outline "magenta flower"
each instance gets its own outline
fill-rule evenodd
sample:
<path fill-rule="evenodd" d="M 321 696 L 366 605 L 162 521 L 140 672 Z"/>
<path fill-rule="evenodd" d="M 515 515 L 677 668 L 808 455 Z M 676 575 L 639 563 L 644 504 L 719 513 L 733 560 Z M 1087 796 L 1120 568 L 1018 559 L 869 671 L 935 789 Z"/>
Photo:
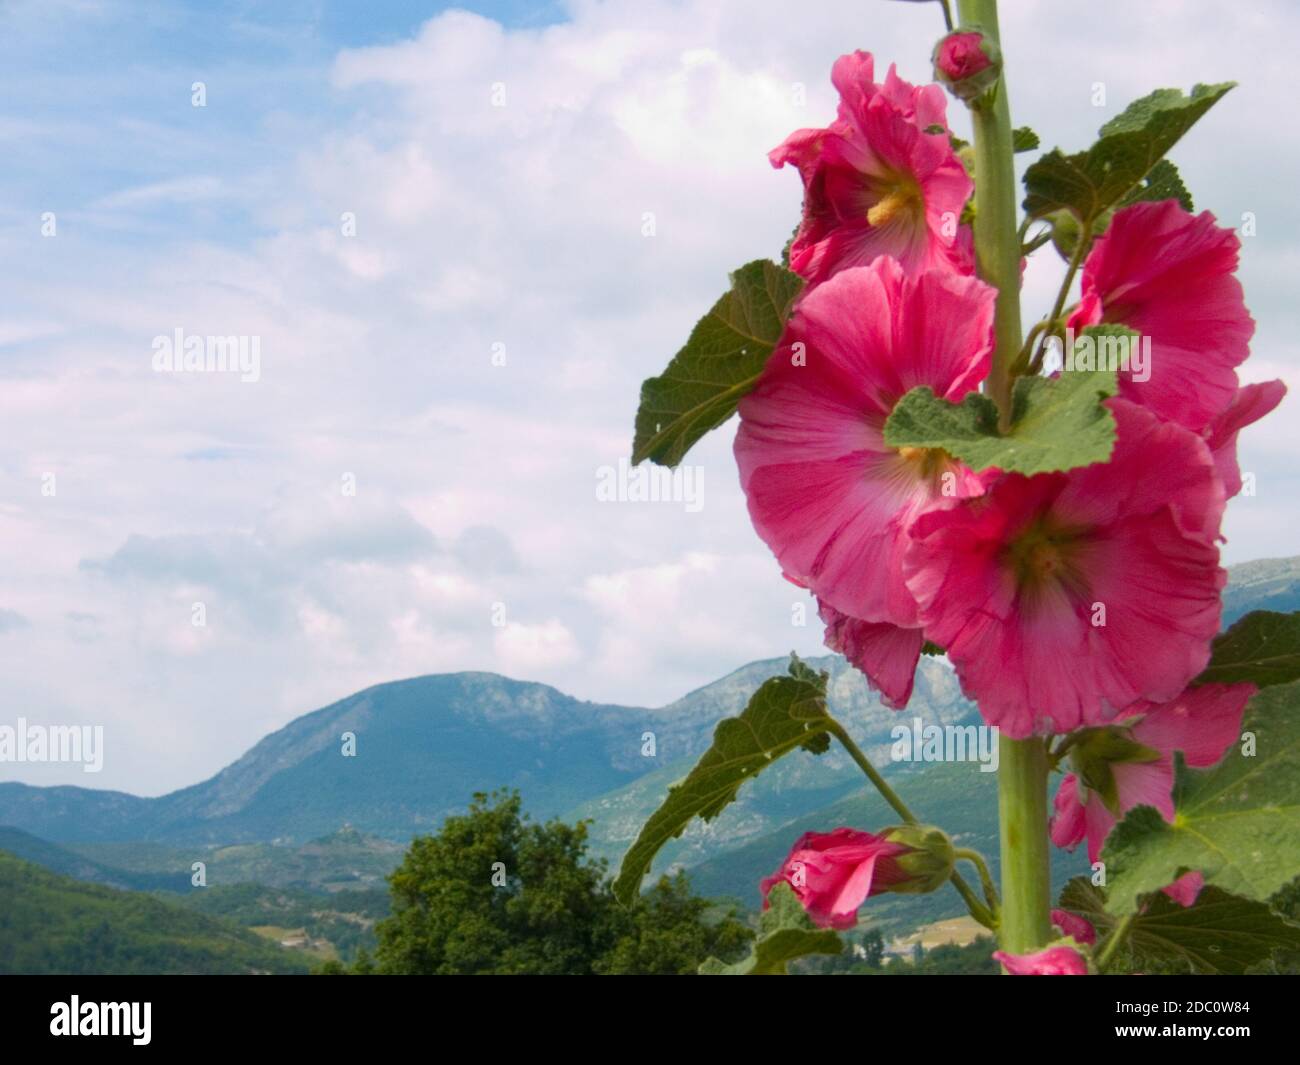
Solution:
<path fill-rule="evenodd" d="M 973 190 L 972 182 L 951 147 L 946 122 L 946 98 L 938 85 L 915 87 L 898 77 L 892 65 L 882 86 L 874 83 L 872 55 L 859 51 L 837 59 L 831 78 L 841 97 L 837 118 L 827 129 L 799 129 L 768 155 L 773 166 L 780 168 L 791 162 L 799 169 L 805 192 L 803 218 L 790 252 L 790 269 L 816 284 L 841 269 L 868 264 L 881 255 L 893 256 L 910 272 L 939 267 L 973 273 L 968 227 L 958 225 L 962 210 Z"/>
<path fill-rule="evenodd" d="M 1174 752 L 1182 751 L 1188 766 L 1202 768 L 1216 764 L 1239 736 L 1244 707 L 1256 690 L 1252 683 L 1230 685 L 1208 684 L 1187 689 L 1178 698 L 1160 705 L 1142 704 L 1109 727 L 1082 731 L 1072 740 L 1071 759 L 1076 771 L 1065 776 L 1055 797 L 1051 836 L 1057 846 L 1071 848 L 1087 837 L 1089 861 L 1096 862 L 1111 828 L 1129 810 L 1141 804 L 1155 807 L 1166 821 L 1173 823 Z"/>
<path fill-rule="evenodd" d="M 1175 698 L 1208 661 L 1210 641 L 1219 629 L 1220 594 L 1225 578 L 1214 542 L 1225 502 L 1209 451 L 1198 437 L 1122 399 L 1110 399 L 1119 434 L 1111 462 L 1031 477 L 1008 473 L 993 482 L 984 496 L 933 507 L 916 517 L 904 561 L 907 587 L 919 603 L 918 619 L 928 638 L 945 647 L 967 696 L 978 703 L 986 720 L 1014 738 L 1105 723 L 1138 700 L 1164 701 Z"/>
<path fill-rule="evenodd" d="M 788 883 L 814 922 L 824 927 L 846 929 L 856 924 L 856 911 L 868 897 L 882 892 L 890 886 L 908 881 L 912 876 L 897 864 L 897 858 L 910 852 L 912 848 L 868 833 L 840 827 L 829 833 L 808 832 L 798 840 L 778 872 L 762 881 L 760 887 L 766 909 L 768 905 L 768 894 L 778 882 Z"/>
<path fill-rule="evenodd" d="M 1230 404 L 1237 392 L 1236 367 L 1246 359 L 1255 324 L 1245 306 L 1241 283 L 1235 278 L 1240 242 L 1233 230 L 1217 226 L 1209 211 L 1194 217 L 1173 200 L 1137 204 L 1119 210 L 1088 256 L 1083 269 L 1081 302 L 1068 323 L 1076 329 L 1101 322 L 1121 324 L 1151 338 L 1150 378 L 1139 382 L 1132 371 L 1120 372 L 1120 395 L 1150 409 L 1160 416 L 1199 433 Z"/>
<path fill-rule="evenodd" d="M 1056 946 L 1034 953 L 1019 955 L 1013 955 L 1003 951 L 995 951 L 991 956 L 1001 962 L 1010 975 L 1087 975 L 1087 964 L 1082 955 L 1072 948 L 1065 946 Z"/>
<path fill-rule="evenodd" d="M 1264 417 L 1277 407 L 1286 393 L 1286 386 L 1279 380 L 1247 385 L 1239 389 L 1228 407 L 1213 418 L 1202 434 L 1213 455 L 1216 467 L 1224 483 L 1226 496 L 1232 499 L 1242 488 L 1242 479 L 1237 459 L 1236 440 L 1239 431 Z"/>
<path fill-rule="evenodd" d="M 994 290 L 973 278 L 934 270 L 909 278 L 896 261 L 881 258 L 868 267 L 853 268 L 814 288 L 801 300 L 754 390 L 740 401 L 735 453 L 753 524 L 792 581 L 811 590 L 832 613 L 822 614 L 844 647 L 868 646 L 867 632 L 851 622 L 918 628 L 916 604 L 903 579 L 902 564 L 910 522 L 936 500 L 981 492 L 983 481 L 939 451 L 886 446 L 882 428 L 898 399 L 920 384 L 955 402 L 976 387 L 989 370 Z M 873 676 L 895 702 L 907 699 L 903 681 L 882 679 L 892 666 Z M 894 662 L 902 637 L 880 652 Z M 919 650 L 916 634 L 906 639 Z"/>

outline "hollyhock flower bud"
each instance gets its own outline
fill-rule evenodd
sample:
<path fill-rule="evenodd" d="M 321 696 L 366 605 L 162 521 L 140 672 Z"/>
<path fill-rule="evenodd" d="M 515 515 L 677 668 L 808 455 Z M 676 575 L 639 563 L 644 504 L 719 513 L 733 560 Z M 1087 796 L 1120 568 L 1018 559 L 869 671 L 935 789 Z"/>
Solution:
<path fill-rule="evenodd" d="M 1087 962 L 1075 949 L 1065 946 L 1056 946 L 1034 953 L 1019 955 L 1013 955 L 1003 951 L 994 952 L 992 957 L 1001 962 L 1010 975 L 1087 975 Z"/>
<path fill-rule="evenodd" d="M 1251 683 L 1230 685 L 1210 684 L 1189 688 L 1176 699 L 1161 705 L 1137 704 L 1111 726 L 1082 730 L 1069 748 L 1073 771 L 1064 778 L 1055 799 L 1050 835 L 1057 846 L 1071 848 L 1087 837 L 1089 861 L 1097 862 L 1110 829 L 1127 811 L 1141 804 L 1155 807 L 1166 821 L 1173 823 L 1174 752 L 1181 751 L 1189 767 L 1203 768 L 1216 764 L 1240 734 L 1241 718 L 1246 704 L 1257 688 Z M 1194 881 L 1184 878 L 1172 886 L 1185 897 Z M 1169 897 L 1180 899 L 1172 890 Z"/>
<path fill-rule="evenodd" d="M 973 190 L 973 182 L 953 152 L 946 122 L 946 100 L 938 85 L 916 87 L 898 77 L 892 65 L 882 85 L 874 82 L 873 56 L 861 51 L 840 57 L 833 66 L 832 80 L 841 97 L 836 120 L 826 128 L 797 130 L 768 155 L 774 168 L 794 164 L 804 184 L 804 215 L 789 252 L 790 269 L 816 284 L 843 268 L 868 264 L 881 254 L 895 257 L 909 272 L 938 267 L 972 275 L 974 266 L 969 226 L 960 225 L 962 210 Z"/>
<path fill-rule="evenodd" d="M 840 827 L 829 833 L 808 832 L 796 842 L 785 862 L 774 875 L 763 880 L 760 887 L 766 910 L 770 891 L 778 882 L 787 881 L 813 921 L 821 926 L 842 929 L 854 927 L 858 909 L 866 899 L 910 879 L 911 875 L 899 865 L 897 859 L 910 851 L 909 847 L 866 832 Z"/>
<path fill-rule="evenodd" d="M 935 78 L 958 98 L 968 102 L 986 91 L 996 82 L 1001 71 L 1001 55 L 997 43 L 978 31 L 964 30 L 949 34 L 938 42 L 932 56 Z"/>
<path fill-rule="evenodd" d="M 895 858 L 897 866 L 908 874 L 909 879 L 892 885 L 887 889 L 893 892 L 907 894 L 933 892 L 950 879 L 955 861 L 954 847 L 948 835 L 937 827 L 921 825 L 903 825 L 884 830 L 881 834 L 885 839 L 908 847 L 909 851 Z"/>

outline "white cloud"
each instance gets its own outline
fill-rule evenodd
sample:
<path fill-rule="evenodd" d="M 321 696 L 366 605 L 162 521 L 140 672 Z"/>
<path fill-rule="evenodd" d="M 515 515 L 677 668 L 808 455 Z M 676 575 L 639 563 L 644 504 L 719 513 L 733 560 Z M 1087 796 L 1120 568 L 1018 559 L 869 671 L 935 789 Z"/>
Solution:
<path fill-rule="evenodd" d="M 226 71 L 207 108 L 176 119 L 124 112 L 106 129 L 60 117 L 0 130 L 62 157 L 110 159 L 100 186 L 60 206 L 60 237 L 41 239 L 35 222 L 50 196 L 18 186 L 0 217 L 7 304 L 22 310 L 0 337 L 2 607 L 28 622 L 0 626 L 0 682 L 30 718 L 56 721 L 93 712 L 112 728 L 102 786 L 156 791 L 193 782 L 243 752 L 269 728 L 368 684 L 424 672 L 485 668 L 548 681 L 587 699 L 662 704 L 750 659 L 818 648 L 819 625 L 792 626 L 792 607 L 808 598 L 787 583 L 749 526 L 724 428 L 690 456 L 706 471 L 704 508 L 597 501 L 594 472 L 627 454 L 640 380 L 660 370 L 741 262 L 778 253 L 798 217 L 798 178 L 771 170 L 764 155 L 795 127 L 823 124 L 835 110 L 828 69 L 838 53 L 858 44 L 920 79 L 941 26 L 937 5 L 835 3 L 581 2 L 568 23 L 524 31 L 459 11 L 432 18 L 409 41 L 342 51 L 325 71 Z M 1154 85 L 1238 76 L 1243 82 L 1174 153 L 1200 204 L 1231 220 L 1255 210 L 1260 232 L 1244 248 L 1243 273 L 1259 325 L 1255 373 L 1297 374 L 1288 279 L 1300 209 L 1272 175 L 1296 170 L 1300 147 L 1277 133 L 1275 100 L 1289 96 L 1292 61 L 1279 25 L 1296 25 L 1290 9 L 1210 7 L 1189 21 L 1167 5 L 1108 4 L 1085 23 L 1029 2 L 1003 6 L 1013 109 L 1048 142 L 1081 148 L 1100 123 Z M 1282 555 L 1296 488 L 1294 419 L 1283 416 L 1246 434 L 1242 460 L 1261 466 L 1261 495 L 1230 520 L 1231 551 Z M 150 339 L 180 326 L 194 334 L 259 336 L 263 377 L 258 383 L 151 372 Z M 281 78 L 315 103 L 302 119 L 255 110 L 233 116 L 259 132 L 252 149 L 220 121 L 235 94 Z M 1027 317 L 1046 308 L 1062 268 L 1046 250 L 1026 275 Z M 188 608 L 206 596 L 211 624 L 195 632 Z M 35 34 L 36 5 L 9 27 Z M 1107 107 L 1090 104 L 1095 81 L 1107 83 Z M 41 495 L 42 474 L 57 473 L 58 495 Z M 491 625 L 493 603 L 506 604 L 507 627 Z M 356 474 L 357 496 L 340 494 L 343 474 Z"/>

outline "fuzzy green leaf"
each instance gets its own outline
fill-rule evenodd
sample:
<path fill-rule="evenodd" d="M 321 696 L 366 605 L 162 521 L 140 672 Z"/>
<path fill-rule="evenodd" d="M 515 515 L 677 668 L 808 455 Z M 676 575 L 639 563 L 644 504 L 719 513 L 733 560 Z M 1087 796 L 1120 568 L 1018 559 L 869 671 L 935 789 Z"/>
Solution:
<path fill-rule="evenodd" d="M 1039 158 L 1025 171 L 1024 182 L 1027 194 L 1023 207 L 1031 217 L 1042 217 L 1062 208 L 1070 210 L 1087 228 L 1149 176 L 1161 159 L 1206 111 L 1234 86 L 1232 82 L 1213 85 L 1196 85 L 1189 96 L 1176 89 L 1161 89 L 1131 104 L 1125 111 L 1101 128 L 1099 139 L 1088 150 L 1068 155 L 1057 148 Z M 1160 179 L 1167 180 L 1167 170 Z"/>
<path fill-rule="evenodd" d="M 758 260 L 741 267 L 732 276 L 732 287 L 694 327 L 686 344 L 673 358 L 664 373 L 643 382 L 636 418 L 632 460 L 636 464 L 648 459 L 663 466 L 676 466 L 703 435 L 730 419 L 742 397 L 753 388 L 782 331 L 792 305 L 804 285 L 799 276 L 768 260 Z"/>
<path fill-rule="evenodd" d="M 712 744 L 684 780 L 672 787 L 658 810 L 649 818 L 623 860 L 612 890 L 626 905 L 635 898 L 656 854 L 667 841 L 680 835 L 696 815 L 710 821 L 734 800 L 741 785 L 784 755 L 801 746 L 818 755 L 828 749 L 830 728 L 836 724 L 826 708 L 827 673 L 816 673 L 793 655 L 789 675 L 774 677 L 761 684 L 739 717 L 723 719 L 715 730 Z"/>
<path fill-rule="evenodd" d="M 752 946 L 750 955 L 736 963 L 729 965 L 711 957 L 698 968 L 701 975 L 786 975 L 788 961 L 812 954 L 835 955 L 843 951 L 843 942 L 835 931 L 819 928 L 810 920 L 788 883 L 778 883 L 769 894 L 769 907 L 760 917 L 759 934 Z"/>
<path fill-rule="evenodd" d="M 1254 696 L 1243 718 L 1243 735 L 1252 735 L 1254 754 L 1243 753 L 1247 743 L 1234 744 L 1218 766 L 1197 771 L 1179 763 L 1174 792 L 1176 823 L 1168 825 L 1152 806 L 1134 808 L 1108 837 L 1101 855 L 1106 867 L 1111 912 L 1121 915 L 1135 911 L 1139 898 L 1173 882 L 1180 869 L 1197 869 L 1219 888 L 1261 902 L 1294 877 L 1300 866 L 1300 683 L 1270 688 Z"/>
<path fill-rule="evenodd" d="M 1205 671 L 1196 678 L 1196 684 L 1252 682 L 1261 688 L 1300 680 L 1300 613 L 1285 614 L 1267 611 L 1255 611 L 1241 618 L 1215 639 L 1210 662 Z"/>
<path fill-rule="evenodd" d="M 1100 402 L 1116 392 L 1116 373 L 1112 371 L 1070 371 L 1056 378 L 1020 377 L 1013 388 L 1011 427 L 1004 433 L 999 432 L 997 410 L 991 399 L 980 393 L 970 393 L 958 404 L 948 403 L 923 386 L 909 391 L 895 407 L 885 425 L 884 440 L 891 447 L 939 448 L 977 471 L 992 467 L 1027 474 L 1065 470 L 1109 460 L 1116 434 L 1114 417 Z"/>
<path fill-rule="evenodd" d="M 1276 949 L 1300 950 L 1300 928 L 1273 912 L 1265 902 L 1242 898 L 1211 885 L 1204 887 L 1193 906 L 1185 908 L 1159 891 L 1145 899 L 1141 911 L 1130 921 L 1123 946 L 1136 966 L 1166 965 L 1171 962 L 1200 974 L 1242 975 L 1254 966 L 1267 961 Z M 1083 877 L 1069 881 L 1060 896 L 1060 907 L 1091 921 L 1103 941 L 1113 932 L 1118 920 L 1105 911 L 1105 894 Z"/>

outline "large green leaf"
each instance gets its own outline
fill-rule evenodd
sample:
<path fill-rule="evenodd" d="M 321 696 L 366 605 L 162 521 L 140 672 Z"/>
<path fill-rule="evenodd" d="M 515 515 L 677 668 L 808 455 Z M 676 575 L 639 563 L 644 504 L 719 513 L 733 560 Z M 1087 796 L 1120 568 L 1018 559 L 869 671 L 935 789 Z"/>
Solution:
<path fill-rule="evenodd" d="M 1032 217 L 1042 217 L 1061 209 L 1069 209 L 1086 228 L 1122 199 L 1151 173 L 1156 164 L 1209 108 L 1234 86 L 1232 82 L 1213 85 L 1196 85 L 1189 96 L 1176 89 L 1160 89 L 1130 105 L 1125 111 L 1102 127 L 1098 140 L 1086 151 L 1068 155 L 1057 149 L 1042 156 L 1027 169 L 1024 180 L 1026 190 L 1025 211 Z"/>
<path fill-rule="evenodd" d="M 884 428 L 885 443 L 894 447 L 939 448 L 978 471 L 991 467 L 1027 474 L 1065 470 L 1109 460 L 1116 434 L 1114 417 L 1100 402 L 1117 391 L 1115 371 L 1067 371 L 1054 378 L 1021 376 L 1015 383 L 1012 402 L 1012 423 L 1005 433 L 999 432 L 997 410 L 992 400 L 982 393 L 970 393 L 957 405 L 938 398 L 928 386 L 912 389 L 897 403 Z M 1116 328 L 1096 326 L 1085 333 Z"/>
<path fill-rule="evenodd" d="M 769 907 L 760 918 L 759 933 L 752 946 L 750 955 L 738 962 L 729 965 L 711 957 L 698 967 L 701 975 L 785 975 L 787 962 L 811 954 L 837 955 L 843 951 L 843 942 L 835 931 L 819 928 L 810 920 L 788 883 L 779 883 L 773 887 L 768 897 Z"/>
<path fill-rule="evenodd" d="M 634 427 L 633 463 L 649 460 L 664 466 L 675 466 L 704 434 L 725 422 L 733 414 L 740 399 L 751 390 L 780 337 L 787 316 L 804 283 L 796 274 L 768 260 L 758 260 L 741 267 L 731 276 L 732 287 L 694 327 L 685 346 L 673 358 L 663 374 L 644 381 Z"/>
<path fill-rule="evenodd" d="M 659 809 L 649 818 L 623 860 L 612 890 L 624 904 L 634 900 L 657 852 L 667 841 L 680 835 L 695 816 L 711 821 L 733 800 L 742 784 L 791 750 L 802 747 L 821 754 L 829 747 L 829 731 L 837 725 L 826 708 L 827 673 L 816 673 L 793 655 L 789 675 L 770 678 L 757 689 L 742 714 L 719 722 L 710 747 L 683 781 L 673 786 Z"/>
<path fill-rule="evenodd" d="M 1219 765 L 1202 771 L 1178 766 L 1174 797 L 1177 814 L 1174 824 L 1167 824 L 1153 807 L 1136 807 L 1108 836 L 1101 856 L 1106 866 L 1111 913 L 1133 913 L 1139 898 L 1173 881 L 1181 869 L 1197 869 L 1219 888 L 1262 902 L 1300 871 L 1300 683 L 1269 688 L 1252 698 L 1243 720 L 1243 733 L 1253 734 L 1253 755 L 1243 753 L 1244 744 L 1234 744 Z"/>
<path fill-rule="evenodd" d="M 1204 888 L 1193 906 L 1184 907 L 1160 892 L 1147 897 L 1128 925 L 1123 946 L 1136 966 L 1166 965 L 1171 962 L 1197 973 L 1239 975 L 1270 958 L 1276 949 L 1300 950 L 1300 928 L 1273 912 L 1265 902 L 1246 899 L 1211 885 Z M 1105 911 L 1105 895 L 1085 878 L 1076 878 L 1067 884 L 1060 897 L 1060 907 L 1090 920 L 1102 941 L 1113 932 L 1118 920 Z"/>
<path fill-rule="evenodd" d="M 1260 688 L 1300 680 L 1300 613 L 1287 614 L 1267 611 L 1257 611 L 1246 615 L 1215 639 L 1210 662 L 1205 671 L 1195 679 L 1196 684 L 1253 682 Z"/>

